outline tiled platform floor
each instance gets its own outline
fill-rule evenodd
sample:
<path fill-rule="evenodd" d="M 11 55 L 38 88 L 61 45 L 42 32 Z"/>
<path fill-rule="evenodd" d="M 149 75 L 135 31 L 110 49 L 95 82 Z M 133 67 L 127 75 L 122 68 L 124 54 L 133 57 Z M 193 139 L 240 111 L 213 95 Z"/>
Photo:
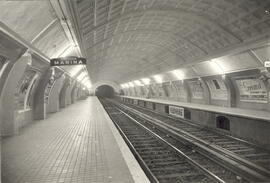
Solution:
<path fill-rule="evenodd" d="M 119 142 L 116 142 L 112 129 L 111 121 L 104 115 L 102 107 L 96 97 L 90 97 L 86 100 L 80 101 L 64 109 L 57 113 L 51 115 L 45 120 L 37 121 L 21 130 L 19 135 L 7 138 L 2 141 L 2 183 L 71 183 L 104 183 L 110 182 L 121 183 L 139 182 L 142 183 L 147 182 L 144 178 L 137 182 L 134 178 L 134 173 L 130 172 L 130 167 L 126 164 L 127 158 L 123 158 L 119 146 Z M 135 177 L 140 175 L 135 172 Z"/>

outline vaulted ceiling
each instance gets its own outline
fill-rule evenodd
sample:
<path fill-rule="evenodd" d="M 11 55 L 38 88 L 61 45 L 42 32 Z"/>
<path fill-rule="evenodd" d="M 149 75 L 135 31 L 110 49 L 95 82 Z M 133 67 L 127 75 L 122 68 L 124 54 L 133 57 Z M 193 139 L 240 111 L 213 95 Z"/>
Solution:
<path fill-rule="evenodd" d="M 205 60 L 225 51 L 246 45 L 246 44 L 266 38 L 270 32 L 270 16 L 269 12 L 270 4 L 270 0 L 67 0 L 66 3 L 70 13 L 73 25 L 76 29 L 76 33 L 78 41 L 83 53 L 88 59 L 88 69 L 93 83 L 103 80 L 112 80 L 120 83 L 181 67 L 190 64 Z"/>

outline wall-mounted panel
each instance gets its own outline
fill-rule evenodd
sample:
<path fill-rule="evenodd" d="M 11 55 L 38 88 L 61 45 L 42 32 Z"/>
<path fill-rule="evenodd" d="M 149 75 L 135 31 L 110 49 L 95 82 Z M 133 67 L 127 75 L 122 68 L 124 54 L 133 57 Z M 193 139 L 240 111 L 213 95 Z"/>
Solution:
<path fill-rule="evenodd" d="M 196 80 L 197 81 L 188 81 L 188 83 L 191 93 L 192 98 L 195 99 L 203 99 L 204 95 L 204 90 L 202 86 L 202 83 L 200 81 Z"/>
<path fill-rule="evenodd" d="M 18 83 L 15 95 L 15 100 L 17 104 L 17 110 L 25 110 L 31 107 L 32 103 L 31 102 L 31 94 L 33 94 L 33 89 L 35 86 L 37 82 L 39 76 L 38 73 L 30 68 L 28 68 L 21 79 Z"/>
<path fill-rule="evenodd" d="M 236 78 L 235 80 L 237 87 L 239 91 L 239 97 L 240 101 L 247 102 L 263 103 L 267 103 L 268 101 L 268 96 L 266 87 L 263 81 L 255 77 L 247 77 L 245 78 Z"/>
<path fill-rule="evenodd" d="M 232 83 L 234 86 L 236 90 L 236 99 L 235 99 L 237 107 L 246 109 L 265 110 L 269 110 L 269 99 L 268 95 L 269 85 L 265 80 L 260 79 L 260 77 L 259 73 L 254 72 L 253 74 L 244 72 L 242 75 L 233 76 L 232 79 Z"/>
<path fill-rule="evenodd" d="M 210 96 L 209 101 L 210 99 L 209 104 L 213 105 L 222 106 L 224 107 L 229 106 L 230 92 L 227 88 L 226 84 L 225 83 L 222 78 L 222 76 L 210 76 L 212 77 L 208 77 L 204 78 L 206 84 L 209 91 Z"/>
<path fill-rule="evenodd" d="M 187 101 L 187 90 L 186 90 L 182 81 L 178 80 L 179 81 L 172 81 L 172 87 L 171 89 L 173 93 L 172 94 L 173 97 L 176 97 L 177 100 L 185 102 Z"/>
<path fill-rule="evenodd" d="M 163 88 L 162 84 L 157 83 L 155 84 L 150 85 L 153 92 L 153 96 L 151 97 L 156 98 L 165 98 L 166 96 L 165 92 Z"/>
<path fill-rule="evenodd" d="M 164 88 L 167 90 L 168 94 L 168 98 L 171 99 L 176 99 L 177 98 L 177 94 L 176 93 L 175 88 L 172 83 L 173 82 L 168 82 L 164 84 Z"/>
<path fill-rule="evenodd" d="M 216 79 L 210 79 L 206 80 L 206 82 L 209 88 L 211 96 L 211 99 L 216 100 L 228 100 L 228 94 L 227 89 L 225 83 L 221 80 L 223 79 L 218 78 L 214 78 Z"/>
<path fill-rule="evenodd" d="M 59 97 L 60 91 L 64 83 L 65 77 L 63 76 L 61 77 L 55 81 L 54 85 L 53 86 L 53 87 L 50 92 L 49 97 L 47 108 L 47 110 L 46 110 L 48 113 L 55 112 L 59 111 L 60 106 L 59 103 Z"/>

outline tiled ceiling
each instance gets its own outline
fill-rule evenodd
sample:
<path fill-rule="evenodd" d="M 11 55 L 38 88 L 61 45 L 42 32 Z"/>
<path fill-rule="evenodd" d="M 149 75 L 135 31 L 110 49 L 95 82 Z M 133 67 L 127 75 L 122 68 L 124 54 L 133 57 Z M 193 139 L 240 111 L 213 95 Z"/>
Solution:
<path fill-rule="evenodd" d="M 270 33 L 270 0 L 78 0 L 76 1 L 70 0 L 69 5 L 74 16 L 73 23 L 76 28 L 81 48 L 88 59 L 88 69 L 93 83 L 103 80 L 112 80 L 120 83 L 164 71 L 187 64 L 191 62 L 197 61 L 233 47 L 236 45 L 240 46 L 250 42 L 258 40 Z"/>

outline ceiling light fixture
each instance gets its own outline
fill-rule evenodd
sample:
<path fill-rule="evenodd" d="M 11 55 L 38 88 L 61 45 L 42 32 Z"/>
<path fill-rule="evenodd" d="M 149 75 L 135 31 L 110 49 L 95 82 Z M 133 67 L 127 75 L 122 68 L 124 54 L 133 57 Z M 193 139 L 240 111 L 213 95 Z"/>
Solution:
<path fill-rule="evenodd" d="M 162 77 L 160 76 L 162 75 L 154 75 L 153 77 L 157 83 L 162 83 L 163 81 Z"/>
<path fill-rule="evenodd" d="M 173 73 L 174 76 L 179 80 L 183 80 L 184 79 L 184 75 L 182 71 L 180 70 L 174 70 L 170 72 Z"/>
<path fill-rule="evenodd" d="M 151 81 L 149 78 L 142 78 L 141 80 L 145 85 L 149 85 Z"/>
<path fill-rule="evenodd" d="M 138 80 L 136 80 L 134 81 L 135 85 L 139 86 L 143 86 L 142 82 Z"/>
<path fill-rule="evenodd" d="M 134 84 L 131 82 L 130 82 L 127 84 L 131 87 L 134 87 Z"/>
<path fill-rule="evenodd" d="M 224 74 L 224 71 L 222 67 L 217 63 L 216 63 L 214 59 L 209 62 L 212 69 L 218 73 L 219 74 Z"/>
<path fill-rule="evenodd" d="M 124 84 L 126 88 L 129 88 L 129 85 L 126 83 Z"/>

